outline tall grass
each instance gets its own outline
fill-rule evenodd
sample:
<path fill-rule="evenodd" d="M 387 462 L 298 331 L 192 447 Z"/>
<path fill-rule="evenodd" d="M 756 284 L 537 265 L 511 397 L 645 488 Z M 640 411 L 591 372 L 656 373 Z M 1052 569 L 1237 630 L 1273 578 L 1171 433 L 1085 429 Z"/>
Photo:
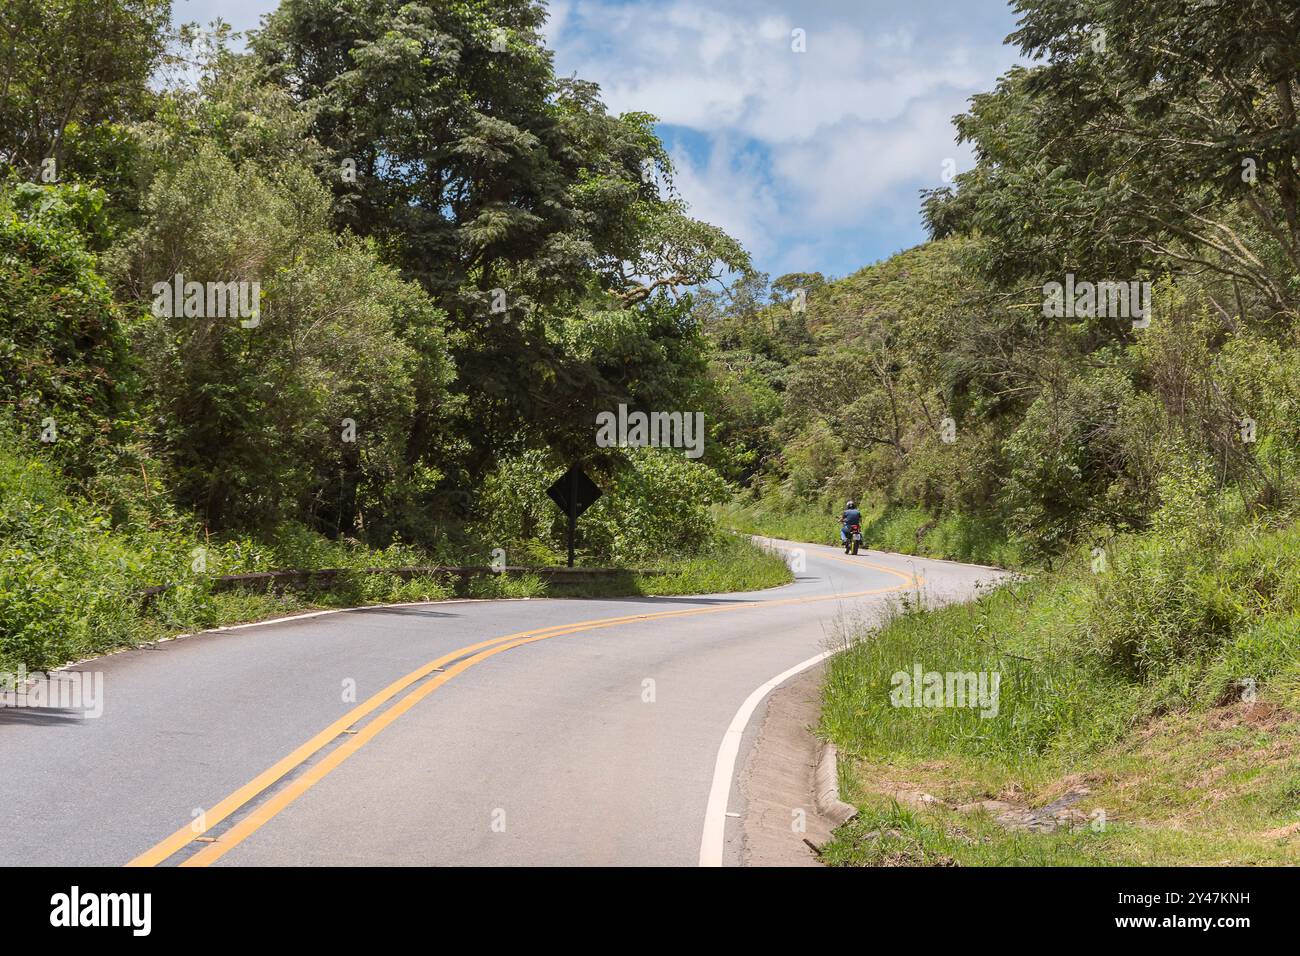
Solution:
<path fill-rule="evenodd" d="M 838 526 L 836 516 L 817 508 L 807 507 L 787 512 L 766 509 L 759 506 L 729 503 L 717 506 L 716 513 L 720 526 L 740 533 L 759 535 L 788 540 L 815 543 L 834 544 L 839 542 Z"/>
<path fill-rule="evenodd" d="M 973 603 L 930 610 L 919 608 L 898 612 L 876 635 L 857 634 L 847 650 L 831 659 L 826 682 L 823 730 L 848 752 L 880 759 L 904 753 L 918 759 L 946 757 L 956 753 L 995 759 L 1009 765 L 1039 756 L 1066 740 L 1077 746 L 1085 739 L 1108 733 L 1095 719 L 1124 689 L 1115 681 L 1106 679 L 1090 656 L 1073 654 L 1066 622 L 1073 595 L 1059 582 L 1028 581 L 1004 586 Z M 912 674 L 918 664 L 923 672 L 998 674 L 996 713 L 988 715 L 976 707 L 898 707 L 892 699 L 895 673 Z"/>
<path fill-rule="evenodd" d="M 1105 571 L 1093 574 L 1091 557 L 1082 551 L 1060 570 L 1002 586 L 972 603 L 896 614 L 877 634 L 855 633 L 847 650 L 831 660 L 825 692 L 823 730 L 849 752 L 874 758 L 962 756 L 992 759 L 1008 767 L 1043 758 L 1087 754 L 1112 743 L 1150 717 L 1173 708 L 1206 708 L 1237 699 L 1245 692 L 1266 693 L 1286 707 L 1300 707 L 1300 524 L 1280 529 L 1242 528 L 1218 551 L 1200 550 L 1177 530 L 1113 542 Z M 973 708 L 896 708 L 890 701 L 891 675 L 918 665 L 926 671 L 988 671 L 1002 674 L 997 715 L 983 719 Z"/>

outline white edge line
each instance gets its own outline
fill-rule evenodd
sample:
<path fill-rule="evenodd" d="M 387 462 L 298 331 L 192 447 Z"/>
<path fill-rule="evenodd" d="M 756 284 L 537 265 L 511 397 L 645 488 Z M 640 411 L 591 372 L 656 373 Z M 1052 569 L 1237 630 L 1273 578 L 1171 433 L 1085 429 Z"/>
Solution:
<path fill-rule="evenodd" d="M 728 802 L 740 746 L 747 724 L 760 703 L 775 688 L 790 678 L 830 657 L 836 651 L 827 651 L 806 660 L 779 674 L 759 687 L 750 694 L 738 710 L 725 733 L 717 755 L 705 816 L 699 856 L 699 867 L 722 867 Z"/>
<path fill-rule="evenodd" d="M 196 638 L 244 629 L 282 624 L 318 617 L 361 611 L 449 604 L 518 601 L 551 600 L 546 598 L 520 597 L 500 598 L 452 598 L 424 601 L 363 605 L 349 607 L 320 609 L 295 615 L 274 617 L 256 621 L 214 627 L 198 631 L 165 636 L 148 641 L 115 649 L 103 654 L 68 662 L 57 668 L 50 668 L 45 673 L 59 673 L 85 664 L 179 640 Z"/>

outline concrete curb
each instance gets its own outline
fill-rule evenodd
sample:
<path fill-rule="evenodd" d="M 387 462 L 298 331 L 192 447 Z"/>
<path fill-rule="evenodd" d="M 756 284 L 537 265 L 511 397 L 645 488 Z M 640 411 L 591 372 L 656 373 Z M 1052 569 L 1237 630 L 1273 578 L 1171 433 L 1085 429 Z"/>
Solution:
<path fill-rule="evenodd" d="M 814 775 L 815 802 L 818 813 L 833 823 L 837 827 L 854 818 L 858 813 L 857 808 L 840 799 L 838 788 L 838 775 L 837 750 L 833 743 L 823 742 L 820 748 Z"/>

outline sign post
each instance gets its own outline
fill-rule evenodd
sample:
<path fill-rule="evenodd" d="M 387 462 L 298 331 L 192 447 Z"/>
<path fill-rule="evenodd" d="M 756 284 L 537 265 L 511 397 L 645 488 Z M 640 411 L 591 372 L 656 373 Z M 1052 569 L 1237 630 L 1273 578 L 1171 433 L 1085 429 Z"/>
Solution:
<path fill-rule="evenodd" d="M 568 549 L 567 566 L 572 568 L 574 564 L 575 533 L 577 519 L 601 496 L 602 491 L 582 470 L 579 465 L 572 465 L 566 473 L 547 489 L 547 494 L 567 515 L 567 539 Z"/>

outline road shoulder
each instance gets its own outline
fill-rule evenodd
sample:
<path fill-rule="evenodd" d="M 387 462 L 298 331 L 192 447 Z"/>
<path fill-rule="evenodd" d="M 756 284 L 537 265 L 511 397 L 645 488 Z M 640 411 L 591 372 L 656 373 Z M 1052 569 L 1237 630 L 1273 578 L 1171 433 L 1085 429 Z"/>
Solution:
<path fill-rule="evenodd" d="M 774 690 L 768 698 L 757 737 L 744 762 L 739 783 L 742 798 L 740 863 L 746 866 L 819 866 L 819 861 L 805 840 L 819 846 L 829 840 L 835 824 L 818 811 L 816 797 L 816 770 L 821 744 L 812 731 L 819 719 L 825 663 L 807 669 Z"/>

